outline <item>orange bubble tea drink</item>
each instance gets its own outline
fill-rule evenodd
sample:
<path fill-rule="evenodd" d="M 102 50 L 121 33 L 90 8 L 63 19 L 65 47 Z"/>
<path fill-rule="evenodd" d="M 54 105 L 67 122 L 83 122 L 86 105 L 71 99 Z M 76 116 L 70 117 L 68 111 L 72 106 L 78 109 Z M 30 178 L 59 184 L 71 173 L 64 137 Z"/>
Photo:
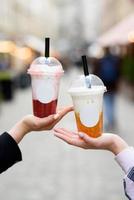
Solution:
<path fill-rule="evenodd" d="M 91 74 L 87 76 L 82 75 L 76 79 L 73 83 L 71 89 L 70 87 L 69 92 L 72 98 L 74 106 L 74 109 L 77 127 L 79 132 L 83 132 L 94 138 L 98 137 L 102 134 L 103 128 L 103 95 L 106 89 L 106 88 L 100 78 L 92 74 Z M 90 87 L 87 87 L 87 83 L 88 85 L 90 82 Z"/>

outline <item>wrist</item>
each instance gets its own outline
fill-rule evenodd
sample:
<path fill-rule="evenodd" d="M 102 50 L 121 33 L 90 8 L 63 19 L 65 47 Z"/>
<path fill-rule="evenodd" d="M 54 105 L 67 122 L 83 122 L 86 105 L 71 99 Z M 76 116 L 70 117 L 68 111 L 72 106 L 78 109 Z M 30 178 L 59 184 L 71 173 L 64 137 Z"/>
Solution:
<path fill-rule="evenodd" d="M 112 138 L 112 142 L 109 149 L 113 154 L 117 155 L 118 154 L 125 149 L 129 147 L 128 146 L 126 142 L 120 137 L 117 135 L 113 135 Z"/>
<path fill-rule="evenodd" d="M 13 138 L 16 142 L 17 143 L 19 143 L 25 135 L 29 132 L 28 128 L 25 123 L 23 119 L 20 121 L 11 128 L 9 132 L 8 130 L 8 132 Z"/>

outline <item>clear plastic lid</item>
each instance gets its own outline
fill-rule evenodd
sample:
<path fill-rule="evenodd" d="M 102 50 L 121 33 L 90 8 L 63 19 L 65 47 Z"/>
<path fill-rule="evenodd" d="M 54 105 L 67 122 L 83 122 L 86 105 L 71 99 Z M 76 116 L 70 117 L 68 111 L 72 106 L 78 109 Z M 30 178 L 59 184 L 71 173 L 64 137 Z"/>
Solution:
<path fill-rule="evenodd" d="M 29 70 L 28 68 L 28 73 L 32 75 L 48 75 L 63 74 L 63 72 L 64 72 L 61 64 L 56 58 L 52 57 L 47 57 L 49 58 L 43 57 L 39 57 L 35 59 L 30 66 Z"/>
<path fill-rule="evenodd" d="M 104 93 L 106 91 L 106 87 L 105 87 L 103 82 L 102 81 L 98 76 L 91 74 L 87 76 L 82 75 L 78 77 L 73 81 L 71 86 L 68 92 L 71 94 L 77 94 L 75 95 L 90 93 L 88 92 L 93 93 Z"/>

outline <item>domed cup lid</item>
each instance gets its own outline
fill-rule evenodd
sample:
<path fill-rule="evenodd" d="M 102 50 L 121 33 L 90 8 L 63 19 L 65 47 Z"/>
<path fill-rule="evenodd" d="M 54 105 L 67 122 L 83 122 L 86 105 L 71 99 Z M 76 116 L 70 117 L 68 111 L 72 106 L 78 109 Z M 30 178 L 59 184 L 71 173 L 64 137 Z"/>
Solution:
<path fill-rule="evenodd" d="M 28 70 L 28 74 L 33 75 L 53 75 L 58 74 L 56 75 L 60 74 L 59 75 L 63 74 L 63 72 L 64 72 L 61 64 L 56 58 L 52 57 L 39 57 L 35 59 L 30 66 L 30 68 Z"/>
<path fill-rule="evenodd" d="M 104 84 L 101 79 L 97 76 L 93 74 L 91 74 L 87 76 L 81 75 L 75 79 L 72 83 L 70 88 L 68 92 L 72 95 L 82 95 L 91 93 L 93 94 L 104 93 L 106 90 L 106 86 L 105 88 Z"/>

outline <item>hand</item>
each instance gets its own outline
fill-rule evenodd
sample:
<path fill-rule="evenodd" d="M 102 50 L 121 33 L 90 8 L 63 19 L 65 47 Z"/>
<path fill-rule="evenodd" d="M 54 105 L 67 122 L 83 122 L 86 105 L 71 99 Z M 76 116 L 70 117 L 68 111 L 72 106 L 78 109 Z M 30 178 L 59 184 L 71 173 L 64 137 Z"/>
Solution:
<path fill-rule="evenodd" d="M 26 116 L 16 124 L 15 125 L 8 133 L 14 138 L 17 143 L 21 142 L 20 141 L 24 136 L 26 134 L 32 131 L 36 131 L 51 130 L 65 115 L 69 112 L 73 110 L 73 108 L 72 106 L 68 106 L 58 111 L 56 114 L 48 116 L 49 117 L 39 118 L 37 117 L 32 115 L 28 115 Z"/>
<path fill-rule="evenodd" d="M 124 140 L 118 136 L 114 134 L 108 133 L 103 133 L 101 137 L 95 138 L 89 137 L 87 134 L 75 132 L 72 132 L 62 128 L 54 128 L 55 133 L 53 134 L 57 137 L 63 140 L 69 144 L 75 146 L 80 147 L 84 149 L 99 149 L 108 150 L 115 154 L 116 155 L 126 148 L 128 147 L 128 146 Z"/>
<path fill-rule="evenodd" d="M 22 120 L 24 125 L 27 127 L 28 131 L 28 132 L 33 131 L 37 131 L 50 130 L 65 116 L 68 112 L 73 111 L 73 107 L 71 106 L 70 106 L 59 110 L 58 111 L 55 115 L 51 115 L 47 117 L 41 118 L 35 117 L 37 116 L 29 115 L 25 116 Z"/>

